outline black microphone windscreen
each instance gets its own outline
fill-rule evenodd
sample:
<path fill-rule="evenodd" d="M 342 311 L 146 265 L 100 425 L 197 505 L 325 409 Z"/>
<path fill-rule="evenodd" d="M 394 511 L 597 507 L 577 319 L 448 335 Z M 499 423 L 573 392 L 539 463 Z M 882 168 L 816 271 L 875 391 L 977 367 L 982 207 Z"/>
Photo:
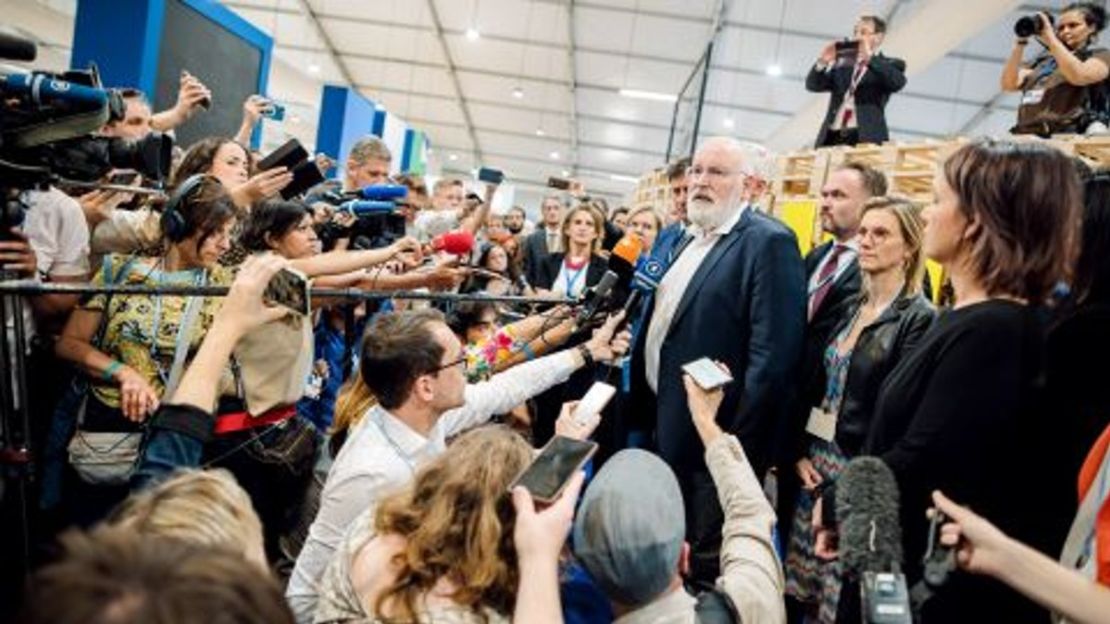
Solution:
<path fill-rule="evenodd" d="M 876 457 L 862 456 L 849 461 L 837 481 L 836 497 L 840 558 L 843 572 L 849 579 L 857 579 L 865 572 L 895 572 L 900 570 L 903 558 L 899 508 L 899 490 L 894 474 L 882 460 Z"/>

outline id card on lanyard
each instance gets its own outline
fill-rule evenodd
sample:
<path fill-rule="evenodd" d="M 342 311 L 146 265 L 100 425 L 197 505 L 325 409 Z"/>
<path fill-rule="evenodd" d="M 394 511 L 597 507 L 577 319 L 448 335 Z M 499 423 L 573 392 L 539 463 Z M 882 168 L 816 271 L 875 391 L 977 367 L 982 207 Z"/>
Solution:
<path fill-rule="evenodd" d="M 577 296 L 577 294 L 574 290 L 580 278 L 588 266 L 588 261 L 572 273 L 568 265 L 564 262 L 563 270 L 565 286 L 565 294 L 570 297 Z"/>

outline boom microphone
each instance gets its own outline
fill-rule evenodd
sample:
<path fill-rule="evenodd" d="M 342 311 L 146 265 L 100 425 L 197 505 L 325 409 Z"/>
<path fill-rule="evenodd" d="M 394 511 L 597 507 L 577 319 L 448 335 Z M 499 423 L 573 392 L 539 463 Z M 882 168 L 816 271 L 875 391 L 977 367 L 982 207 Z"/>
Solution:
<path fill-rule="evenodd" d="M 389 201 L 365 200 L 351 200 L 340 205 L 337 210 L 339 212 L 346 212 L 358 217 L 367 216 L 375 214 L 392 214 L 396 209 L 396 205 Z"/>
<path fill-rule="evenodd" d="M 897 483 L 891 470 L 880 458 L 862 455 L 849 461 L 837 482 L 835 510 L 839 525 L 838 529 L 842 569 L 848 578 L 859 579 L 866 572 L 898 572 L 903 559 L 901 530 L 899 516 L 899 492 Z"/>

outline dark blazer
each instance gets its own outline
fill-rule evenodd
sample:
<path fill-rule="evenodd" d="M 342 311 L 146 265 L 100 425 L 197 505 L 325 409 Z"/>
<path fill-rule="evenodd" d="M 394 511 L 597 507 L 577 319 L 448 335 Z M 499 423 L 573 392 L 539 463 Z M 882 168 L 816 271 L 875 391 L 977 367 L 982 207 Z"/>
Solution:
<path fill-rule="evenodd" d="M 540 264 L 550 255 L 547 250 L 546 235 L 546 229 L 541 223 L 534 232 L 523 240 L 523 271 L 526 279 L 530 285 L 536 286 Z"/>
<path fill-rule="evenodd" d="M 532 284 L 535 288 L 551 289 L 555 283 L 560 271 L 565 255 L 564 253 L 554 253 L 541 259 L 537 268 L 536 279 Z M 593 255 L 587 267 L 585 275 L 585 286 L 589 287 L 598 283 L 606 271 L 607 265 L 607 260 L 599 256 Z"/>
<path fill-rule="evenodd" d="M 905 70 L 906 66 L 903 60 L 878 53 L 871 58 L 855 92 L 855 109 L 860 143 L 883 143 L 889 139 L 884 110 L 890 94 L 900 91 L 906 84 Z M 846 65 L 819 71 L 815 65 L 809 72 L 806 79 L 806 90 L 813 92 L 831 92 L 829 105 L 816 142 L 817 147 L 824 146 L 829 128 L 850 86 L 855 67 Z"/>
<path fill-rule="evenodd" d="M 836 443 L 849 456 L 857 455 L 869 432 L 874 405 L 881 385 L 895 365 L 913 351 L 936 317 L 936 310 L 921 294 L 897 299 L 870 325 L 863 329 L 854 347 L 846 376 L 836 429 Z M 858 308 L 860 298 L 856 298 L 849 308 L 849 312 L 831 333 L 830 341 L 847 327 Z M 822 366 L 821 380 L 826 381 L 827 377 Z"/>
<path fill-rule="evenodd" d="M 726 362 L 735 380 L 727 389 L 716 419 L 724 430 L 738 435 L 758 476 L 768 467 L 786 422 L 786 410 L 799 357 L 805 320 L 805 294 L 803 266 L 794 234 L 785 225 L 753 209 L 747 209 L 733 229 L 709 251 L 687 286 L 661 347 L 658 392 L 653 395 L 645 380 L 644 350 L 655 302 L 647 301 L 647 314 L 633 350 L 632 378 L 633 408 L 656 414 L 658 452 L 681 475 L 705 471 L 704 448 L 691 422 L 681 366 L 704 356 Z"/>

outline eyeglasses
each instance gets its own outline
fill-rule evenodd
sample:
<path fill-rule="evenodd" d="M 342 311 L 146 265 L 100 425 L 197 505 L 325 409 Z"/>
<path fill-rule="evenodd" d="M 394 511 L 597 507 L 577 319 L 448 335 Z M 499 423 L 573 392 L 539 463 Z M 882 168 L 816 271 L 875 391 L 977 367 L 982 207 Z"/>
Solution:
<path fill-rule="evenodd" d="M 738 171 L 734 171 L 717 167 L 712 167 L 690 166 L 685 171 L 687 179 L 698 179 L 704 175 L 712 179 L 719 179 L 733 175 L 742 172 Z"/>
<path fill-rule="evenodd" d="M 427 372 L 426 374 L 433 375 L 437 374 L 441 371 L 449 369 L 461 365 L 462 371 L 465 374 L 468 368 L 467 363 L 467 356 L 464 354 L 455 360 L 442 365 Z"/>

